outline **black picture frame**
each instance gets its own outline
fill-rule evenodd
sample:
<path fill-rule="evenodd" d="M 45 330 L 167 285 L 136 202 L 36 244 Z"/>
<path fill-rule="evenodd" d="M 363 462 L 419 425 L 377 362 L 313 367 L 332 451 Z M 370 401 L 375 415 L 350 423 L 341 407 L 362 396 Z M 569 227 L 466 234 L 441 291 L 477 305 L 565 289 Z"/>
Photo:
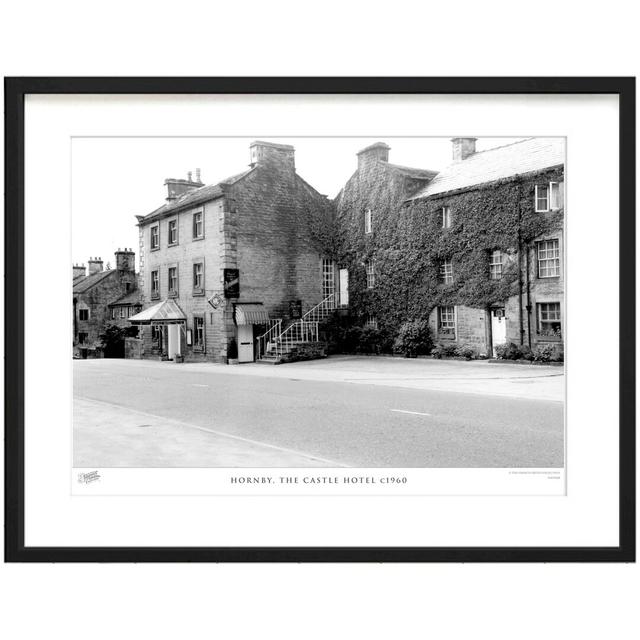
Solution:
<path fill-rule="evenodd" d="M 635 562 L 635 138 L 635 78 L 627 77 L 359 77 L 221 77 L 217 78 L 161 77 L 5 77 L 5 471 L 5 562 Z M 24 278 L 22 266 L 25 256 L 24 213 L 24 166 L 25 140 L 24 103 L 26 94 L 229 94 L 616 94 L 619 98 L 620 277 L 619 428 L 619 545 L 610 547 L 194 547 L 26 547 L 24 536 L 25 501 L 24 394 Z"/>

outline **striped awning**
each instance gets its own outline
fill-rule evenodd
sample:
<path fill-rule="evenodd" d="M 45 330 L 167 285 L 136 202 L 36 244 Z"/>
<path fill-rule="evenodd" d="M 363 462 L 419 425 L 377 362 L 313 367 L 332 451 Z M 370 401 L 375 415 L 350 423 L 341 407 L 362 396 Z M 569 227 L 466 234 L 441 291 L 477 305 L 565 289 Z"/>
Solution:
<path fill-rule="evenodd" d="M 178 305 L 172 300 L 165 300 L 134 315 L 128 318 L 129 322 L 142 324 L 153 323 L 172 323 L 185 321 L 186 317 Z"/>
<path fill-rule="evenodd" d="M 269 315 L 263 305 L 255 303 L 257 304 L 236 304 L 235 309 L 235 319 L 237 325 L 268 324 L 269 322 Z"/>

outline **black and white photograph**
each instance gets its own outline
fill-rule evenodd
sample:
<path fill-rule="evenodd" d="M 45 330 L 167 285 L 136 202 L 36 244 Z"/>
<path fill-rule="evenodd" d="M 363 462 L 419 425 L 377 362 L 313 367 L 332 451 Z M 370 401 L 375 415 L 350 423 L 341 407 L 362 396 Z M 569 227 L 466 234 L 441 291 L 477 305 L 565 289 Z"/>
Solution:
<path fill-rule="evenodd" d="M 72 279 L 73 467 L 90 472 L 80 479 L 89 484 L 92 469 L 135 468 L 546 469 L 560 471 L 565 467 L 565 226 L 570 215 L 565 205 L 565 137 L 488 137 L 453 131 L 450 136 L 304 137 L 73 137 L 71 144 Z"/>

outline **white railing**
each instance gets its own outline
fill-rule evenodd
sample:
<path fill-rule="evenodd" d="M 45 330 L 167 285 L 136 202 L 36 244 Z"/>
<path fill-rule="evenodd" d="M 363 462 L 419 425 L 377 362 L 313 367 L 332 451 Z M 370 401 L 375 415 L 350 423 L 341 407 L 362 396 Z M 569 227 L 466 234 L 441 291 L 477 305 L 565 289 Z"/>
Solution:
<path fill-rule="evenodd" d="M 270 344 L 274 342 L 281 333 L 282 323 L 282 319 L 272 320 L 272 325 L 269 330 L 257 338 L 257 359 L 260 360 L 266 355 Z"/>
<path fill-rule="evenodd" d="M 257 359 L 263 359 L 267 354 L 279 359 L 299 344 L 307 342 L 317 342 L 319 333 L 319 323 L 326 318 L 335 310 L 336 294 L 332 293 L 304 314 L 301 319 L 295 321 L 282 332 L 282 320 L 277 320 L 269 330 L 258 338 L 258 352 Z"/>
<path fill-rule="evenodd" d="M 300 319 L 296 321 L 277 337 L 272 345 L 272 352 L 275 357 L 279 358 L 286 353 L 288 353 L 296 346 L 302 343 L 318 341 L 318 327 L 319 323 L 316 321 L 308 321 Z"/>
<path fill-rule="evenodd" d="M 335 293 L 332 293 L 314 307 L 305 313 L 302 317 L 302 321 L 320 321 L 325 319 L 330 313 L 336 309 L 335 298 Z"/>

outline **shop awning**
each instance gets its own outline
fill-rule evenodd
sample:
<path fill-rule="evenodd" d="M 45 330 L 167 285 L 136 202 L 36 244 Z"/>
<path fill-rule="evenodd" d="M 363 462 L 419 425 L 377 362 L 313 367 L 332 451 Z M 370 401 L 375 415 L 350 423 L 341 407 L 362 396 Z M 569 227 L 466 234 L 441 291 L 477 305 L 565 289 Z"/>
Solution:
<path fill-rule="evenodd" d="M 135 324 L 164 323 L 168 323 L 182 322 L 186 321 L 186 317 L 178 305 L 172 300 L 165 300 L 128 318 L 129 321 Z"/>
<path fill-rule="evenodd" d="M 235 309 L 235 319 L 237 325 L 266 324 L 269 324 L 269 315 L 263 305 L 255 303 L 257 304 L 236 304 Z"/>

